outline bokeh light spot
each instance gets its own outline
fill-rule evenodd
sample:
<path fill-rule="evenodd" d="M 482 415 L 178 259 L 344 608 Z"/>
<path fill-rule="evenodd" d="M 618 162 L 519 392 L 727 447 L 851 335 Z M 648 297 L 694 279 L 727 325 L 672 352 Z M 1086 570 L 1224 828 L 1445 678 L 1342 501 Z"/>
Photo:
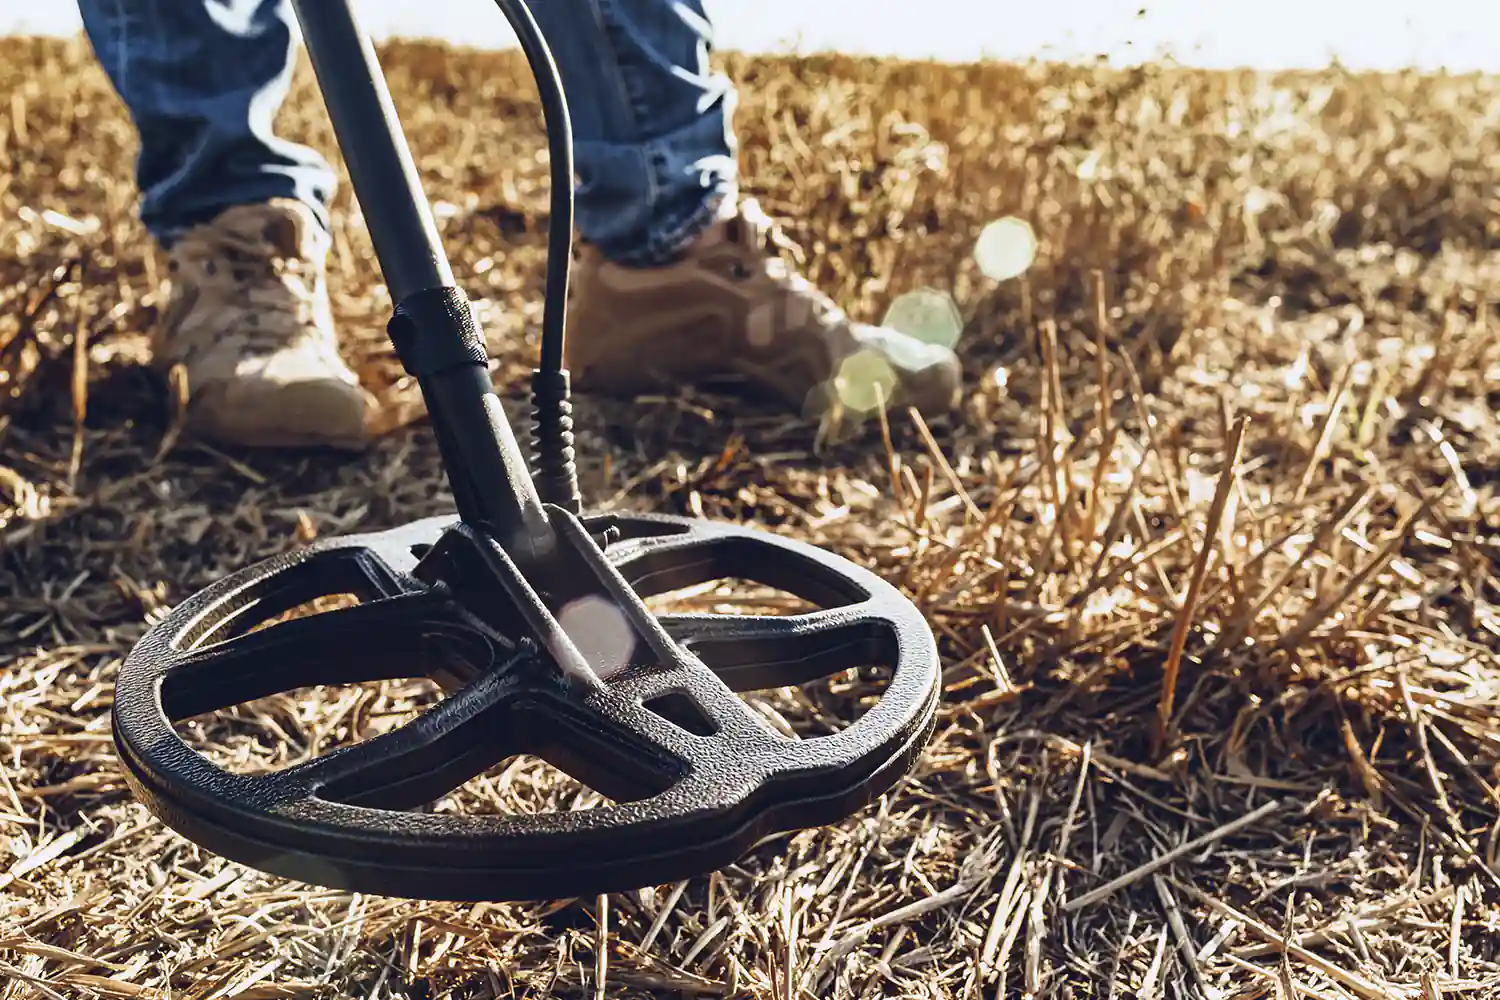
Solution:
<path fill-rule="evenodd" d="M 558 615 L 558 622 L 584 658 L 601 679 L 608 679 L 628 665 L 633 654 L 636 637 L 633 629 L 621 610 L 612 601 L 597 595 L 589 595 L 566 604 Z"/>
<path fill-rule="evenodd" d="M 842 363 L 835 378 L 835 387 L 840 402 L 846 409 L 862 415 L 876 412 L 892 400 L 897 381 L 896 374 L 887 360 L 873 351 L 860 351 L 847 357 Z"/>
<path fill-rule="evenodd" d="M 1038 248 L 1037 238 L 1029 222 L 1015 217 L 1007 217 L 989 223 L 982 231 L 976 243 L 974 257 L 984 275 L 995 281 L 1009 280 L 1023 274 L 1034 262 Z"/>
<path fill-rule="evenodd" d="M 952 348 L 957 344 L 963 328 L 963 320 L 957 305 L 950 295 L 932 288 L 921 288 L 898 296 L 889 306 L 881 325 L 926 343 Z"/>

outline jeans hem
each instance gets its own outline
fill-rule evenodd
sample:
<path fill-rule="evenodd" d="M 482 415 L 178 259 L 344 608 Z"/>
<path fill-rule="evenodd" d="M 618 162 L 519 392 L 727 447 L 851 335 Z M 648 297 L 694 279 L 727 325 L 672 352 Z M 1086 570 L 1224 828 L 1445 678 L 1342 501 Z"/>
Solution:
<path fill-rule="evenodd" d="M 656 232 L 642 246 L 629 250 L 617 250 L 607 247 L 600 247 L 606 258 L 619 265 L 630 267 L 659 267 L 678 261 L 697 239 L 720 218 L 724 202 L 736 196 L 735 186 L 730 183 L 710 193 L 697 208 L 679 222 Z"/>

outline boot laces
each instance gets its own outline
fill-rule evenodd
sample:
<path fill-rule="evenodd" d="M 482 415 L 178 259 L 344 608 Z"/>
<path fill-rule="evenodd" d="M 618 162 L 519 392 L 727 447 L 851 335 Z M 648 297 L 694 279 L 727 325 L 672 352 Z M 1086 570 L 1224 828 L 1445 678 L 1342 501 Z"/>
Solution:
<path fill-rule="evenodd" d="M 199 289 L 189 299 L 199 303 L 207 300 L 223 317 L 211 327 L 194 325 L 182 331 L 192 340 L 219 339 L 219 330 L 231 331 L 240 353 L 261 357 L 292 345 L 316 328 L 323 291 L 315 263 L 303 257 L 300 247 L 290 251 L 276 244 L 269 232 L 269 226 L 235 220 L 201 228 L 183 238 L 176 254 L 197 264 Z M 197 354 L 211 345 L 207 343 L 184 344 L 189 354 Z"/>
<path fill-rule="evenodd" d="M 781 225 L 764 212 L 755 199 L 745 199 L 740 204 L 733 224 L 738 228 L 732 235 L 738 242 L 760 255 L 760 271 L 785 294 L 805 300 L 812 308 L 812 328 L 820 332 L 845 321 L 845 313 L 805 276 L 806 254 L 802 247 L 785 232 Z"/>

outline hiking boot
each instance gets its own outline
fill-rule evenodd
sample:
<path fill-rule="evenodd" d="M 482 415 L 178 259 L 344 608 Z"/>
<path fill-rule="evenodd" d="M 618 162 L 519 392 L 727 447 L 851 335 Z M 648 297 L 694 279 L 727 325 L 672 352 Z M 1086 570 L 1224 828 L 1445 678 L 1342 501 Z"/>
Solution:
<path fill-rule="evenodd" d="M 680 384 L 731 381 L 769 393 L 808 418 L 818 418 L 833 405 L 858 414 L 874 412 L 878 404 L 914 407 L 926 417 L 948 412 L 958 403 L 962 371 L 954 351 L 891 330 L 853 322 L 829 298 L 814 287 L 782 254 L 790 254 L 800 263 L 801 251 L 748 199 L 706 230 L 678 260 L 663 266 L 633 267 L 608 262 L 593 246 L 582 245 L 573 270 L 566 363 L 578 390 L 633 395 Z"/>
<path fill-rule="evenodd" d="M 188 376 L 188 429 L 220 442 L 253 446 L 328 446 L 357 451 L 369 442 L 368 419 L 376 404 L 338 353 L 326 283 L 325 257 L 331 241 L 308 208 L 296 201 L 235 206 L 185 233 L 167 252 L 172 291 L 153 340 L 154 366 L 164 372 L 180 363 Z"/>

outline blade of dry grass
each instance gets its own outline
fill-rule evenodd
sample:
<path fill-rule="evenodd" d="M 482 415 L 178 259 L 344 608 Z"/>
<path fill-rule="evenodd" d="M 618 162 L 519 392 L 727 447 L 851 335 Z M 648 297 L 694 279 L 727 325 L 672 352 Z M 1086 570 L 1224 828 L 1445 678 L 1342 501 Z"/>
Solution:
<path fill-rule="evenodd" d="M 1148 862 L 1065 904 L 1063 910 L 1071 912 L 1092 906 L 1121 890 L 1159 871 L 1173 862 L 1206 846 L 1255 825 L 1283 808 L 1284 804 L 1279 800 L 1270 800 L 1251 812 L 1157 856 Z"/>
<path fill-rule="evenodd" d="M 1366 1000 L 1384 1000 L 1411 997 L 1411 991 L 1395 988 L 1385 983 L 1377 983 L 1357 973 L 1351 972 L 1313 952 L 1284 940 L 1283 935 L 1263 923 L 1240 912 L 1228 904 L 1194 887 L 1170 880 L 1174 888 L 1222 915 L 1233 917 L 1245 928 L 1275 947 L 1278 952 L 1318 970 Z"/>
<path fill-rule="evenodd" d="M 1193 566 L 1188 588 L 1172 635 L 1157 707 L 1157 726 L 1154 736 L 1155 751 L 1158 757 L 1171 739 L 1172 717 L 1182 657 L 1211 559 L 1221 541 L 1224 521 L 1235 491 L 1241 452 L 1248 423 L 1247 418 L 1240 418 L 1235 424 L 1226 447 L 1224 464 L 1206 520 L 1202 542 Z"/>

